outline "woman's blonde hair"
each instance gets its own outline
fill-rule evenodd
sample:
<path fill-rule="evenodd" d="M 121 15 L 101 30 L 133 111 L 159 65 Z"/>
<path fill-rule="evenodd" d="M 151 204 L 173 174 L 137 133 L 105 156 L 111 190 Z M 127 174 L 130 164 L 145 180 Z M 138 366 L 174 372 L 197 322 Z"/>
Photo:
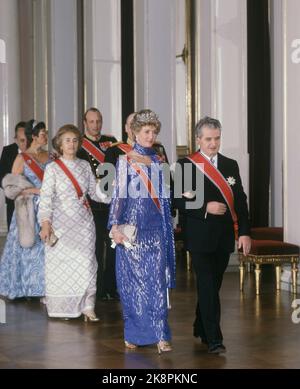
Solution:
<path fill-rule="evenodd" d="M 159 131 L 160 133 L 161 123 L 159 120 L 158 115 L 153 111 L 149 109 L 143 109 L 136 113 L 133 118 L 131 122 L 131 127 L 134 133 L 135 134 L 139 133 L 140 130 L 145 126 L 154 126 L 158 135 Z"/>
<path fill-rule="evenodd" d="M 69 132 L 73 133 L 77 138 L 78 136 L 78 149 L 81 147 L 82 143 L 82 135 L 78 128 L 74 125 L 70 124 L 67 124 L 61 127 L 60 127 L 55 136 L 52 140 L 52 144 L 55 151 L 62 155 L 62 136 L 65 134 Z"/>

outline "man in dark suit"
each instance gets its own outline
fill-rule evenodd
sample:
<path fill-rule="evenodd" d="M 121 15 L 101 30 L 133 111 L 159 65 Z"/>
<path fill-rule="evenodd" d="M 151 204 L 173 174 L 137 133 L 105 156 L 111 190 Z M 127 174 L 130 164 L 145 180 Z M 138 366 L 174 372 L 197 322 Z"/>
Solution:
<path fill-rule="evenodd" d="M 111 243 L 108 233 L 107 227 L 109 208 L 108 204 L 98 203 L 89 198 L 90 203 L 94 219 L 96 230 L 96 256 L 98 264 L 97 285 L 97 298 L 110 299 L 117 298 L 115 274 L 115 257 L 114 250 L 110 247 Z M 105 154 L 108 148 L 117 141 L 115 137 L 101 134 L 103 120 L 101 112 L 96 108 L 92 107 L 86 111 L 83 118 L 84 128 L 84 137 L 82 146 L 76 156 L 89 162 L 95 177 L 99 179 L 97 167 L 104 162 Z"/>
<path fill-rule="evenodd" d="M 17 156 L 19 152 L 24 152 L 27 147 L 27 143 L 25 133 L 25 129 L 26 123 L 22 121 L 17 124 L 15 128 L 15 143 L 9 145 L 4 147 L 3 148 L 0 161 L 0 185 L 2 188 L 2 180 L 6 174 L 11 173 L 12 168 L 14 161 Z M 8 230 L 10 225 L 14 209 L 14 201 L 7 198 L 6 199 L 7 222 Z"/>
<path fill-rule="evenodd" d="M 199 150 L 195 153 L 178 161 L 175 178 L 180 177 L 179 170 L 183 171 L 182 178 L 182 190 L 175 200 L 175 205 L 183 212 L 185 220 L 185 229 L 187 248 L 191 254 L 193 266 L 196 274 L 198 298 L 194 328 L 194 336 L 201 338 L 203 343 L 208 344 L 208 353 L 221 353 L 226 351 L 220 326 L 221 311 L 219 293 L 224 273 L 228 264 L 230 255 L 235 250 L 235 239 L 238 239 L 238 247 L 243 249 L 244 255 L 250 251 L 251 244 L 248 214 L 247 199 L 243 189 L 237 162 L 224 156 L 219 152 L 221 137 L 221 125 L 218 120 L 206 117 L 198 122 L 195 129 L 196 140 Z M 195 184 L 203 182 L 202 193 L 203 201 L 199 201 L 201 194 Z M 189 168 L 191 172 L 190 183 L 185 177 Z"/>

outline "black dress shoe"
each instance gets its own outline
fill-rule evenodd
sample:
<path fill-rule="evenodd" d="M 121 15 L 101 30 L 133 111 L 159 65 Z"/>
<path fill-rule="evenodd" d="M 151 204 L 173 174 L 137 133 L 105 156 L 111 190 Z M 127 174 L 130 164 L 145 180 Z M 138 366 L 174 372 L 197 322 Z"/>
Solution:
<path fill-rule="evenodd" d="M 110 293 L 106 293 L 107 298 L 105 299 L 109 300 L 113 300 L 113 298 L 111 294 Z"/>
<path fill-rule="evenodd" d="M 197 338 L 201 338 L 201 343 L 207 345 L 208 345 L 208 341 L 204 336 L 197 332 L 198 331 L 194 329 L 193 336 Z"/>
<path fill-rule="evenodd" d="M 197 338 L 198 337 L 202 338 L 201 339 L 201 340 L 204 339 L 205 339 L 205 335 L 203 335 L 203 331 L 201 334 L 197 329 L 194 328 L 193 332 L 193 336 Z M 207 344 L 207 341 L 206 342 Z"/>
<path fill-rule="evenodd" d="M 98 297 L 102 300 L 120 300 L 120 298 L 118 294 L 119 293 L 105 293 L 99 296 L 101 297 Z"/>
<path fill-rule="evenodd" d="M 222 343 L 220 344 L 210 344 L 208 348 L 208 353 L 213 354 L 217 354 L 224 353 L 226 352 L 226 348 Z"/>
<path fill-rule="evenodd" d="M 116 292 L 111 293 L 107 294 L 110 296 L 110 299 L 119 301 L 120 299 L 120 297 L 118 293 Z"/>
<path fill-rule="evenodd" d="M 102 293 L 96 296 L 96 300 L 108 300 L 109 298 L 108 294 L 106 293 Z"/>

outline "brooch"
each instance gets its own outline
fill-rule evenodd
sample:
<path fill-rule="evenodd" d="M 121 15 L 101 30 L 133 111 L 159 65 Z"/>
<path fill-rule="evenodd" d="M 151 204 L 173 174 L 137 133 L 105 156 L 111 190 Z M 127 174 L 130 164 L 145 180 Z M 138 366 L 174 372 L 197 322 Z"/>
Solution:
<path fill-rule="evenodd" d="M 236 182 L 236 179 L 233 177 L 231 176 L 226 179 L 228 183 L 230 186 L 234 186 Z"/>

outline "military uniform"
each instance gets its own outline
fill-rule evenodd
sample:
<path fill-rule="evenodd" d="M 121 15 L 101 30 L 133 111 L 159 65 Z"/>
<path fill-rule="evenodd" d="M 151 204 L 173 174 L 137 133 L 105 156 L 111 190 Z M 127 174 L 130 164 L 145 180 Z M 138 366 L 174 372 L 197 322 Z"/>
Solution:
<path fill-rule="evenodd" d="M 115 252 L 110 246 L 111 243 L 108 234 L 107 226 L 109 210 L 109 205 L 93 201 L 89 197 L 89 201 L 92 211 L 96 228 L 96 256 L 98 264 L 97 287 L 97 298 L 113 298 L 117 296 L 115 274 Z M 112 144 L 117 142 L 115 137 L 106 135 L 102 135 L 98 141 L 92 141 L 84 135 L 87 140 L 100 151 L 105 154 L 111 145 Z M 97 169 L 100 163 L 93 155 L 82 147 L 81 147 L 77 154 L 78 157 L 87 161 L 90 163 L 92 170 L 97 178 Z"/>
<path fill-rule="evenodd" d="M 122 142 L 117 142 L 113 144 L 112 144 L 105 154 L 105 157 L 104 162 L 106 163 L 110 163 L 116 166 L 116 164 L 120 155 L 124 155 L 126 153 L 118 147 L 124 143 Z"/>

